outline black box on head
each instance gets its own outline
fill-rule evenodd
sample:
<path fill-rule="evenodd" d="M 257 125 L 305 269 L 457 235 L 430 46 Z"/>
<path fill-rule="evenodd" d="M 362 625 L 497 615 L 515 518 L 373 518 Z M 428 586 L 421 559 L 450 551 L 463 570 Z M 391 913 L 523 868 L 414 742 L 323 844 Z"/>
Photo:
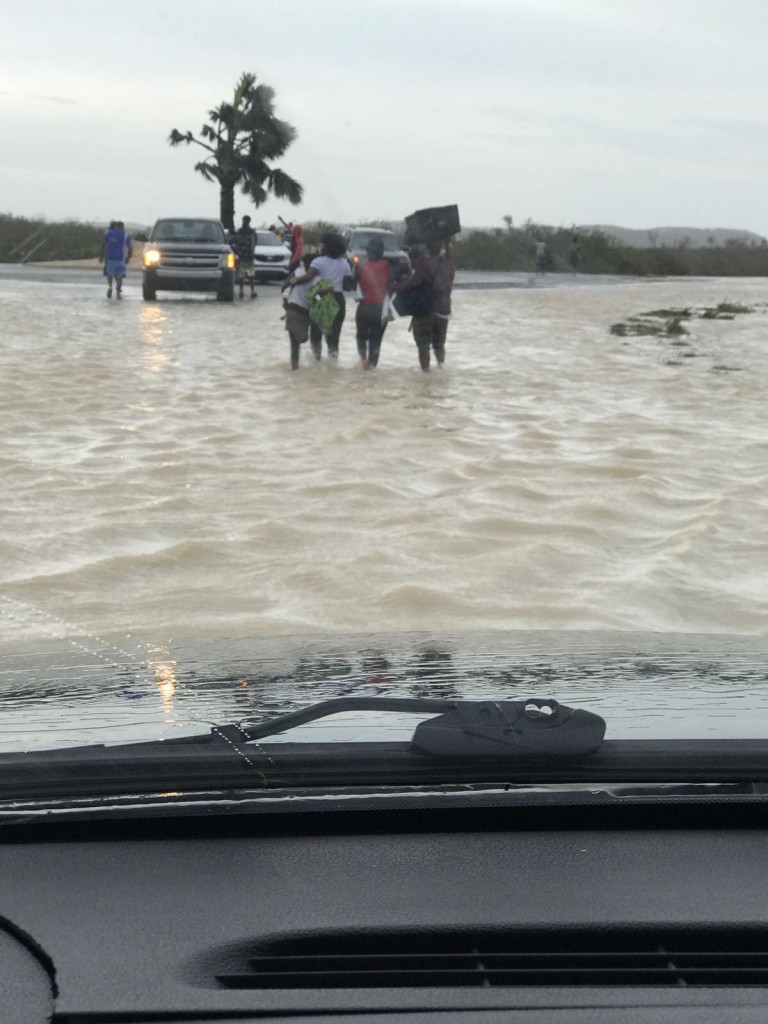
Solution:
<path fill-rule="evenodd" d="M 435 207 L 418 210 L 405 218 L 405 243 L 409 245 L 434 242 L 446 242 L 454 235 L 461 231 L 458 208 L 457 204 L 440 207 Z"/>

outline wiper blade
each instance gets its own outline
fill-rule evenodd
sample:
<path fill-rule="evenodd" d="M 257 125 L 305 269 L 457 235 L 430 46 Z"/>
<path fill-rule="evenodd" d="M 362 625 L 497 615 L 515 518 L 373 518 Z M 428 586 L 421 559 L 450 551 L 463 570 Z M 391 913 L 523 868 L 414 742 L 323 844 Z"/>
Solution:
<path fill-rule="evenodd" d="M 0 754 L 0 801 L 107 798 L 123 794 L 180 795 L 194 791 L 218 796 L 260 790 L 277 795 L 288 792 L 393 787 L 520 785 L 667 783 L 768 783 L 768 742 L 764 740 L 603 740 L 605 721 L 595 714 L 537 698 L 515 702 L 349 697 L 320 703 L 263 723 L 213 726 L 208 734 L 111 746 L 100 745 L 25 753 Z M 283 742 L 260 745 L 258 741 L 337 712 L 387 710 L 433 717 L 418 724 L 410 742 Z"/>
<path fill-rule="evenodd" d="M 602 742 L 606 722 L 590 712 L 568 708 L 554 701 L 533 699 L 521 702 L 347 697 L 323 702 L 257 725 L 232 724 L 212 727 L 210 734 L 112 746 L 99 745 L 20 754 L 0 754 L 0 799 L 123 793 L 169 790 L 244 788 L 283 788 L 300 785 L 387 785 L 444 779 L 473 782 L 494 765 L 508 777 L 511 763 L 539 765 L 564 762 L 592 754 Z M 411 743 L 332 742 L 271 744 L 266 751 L 257 741 L 333 714 L 350 711 L 393 711 L 420 714 L 434 712 L 438 715 L 417 725 Z M 483 766 L 473 772 L 469 767 L 476 763 Z"/>

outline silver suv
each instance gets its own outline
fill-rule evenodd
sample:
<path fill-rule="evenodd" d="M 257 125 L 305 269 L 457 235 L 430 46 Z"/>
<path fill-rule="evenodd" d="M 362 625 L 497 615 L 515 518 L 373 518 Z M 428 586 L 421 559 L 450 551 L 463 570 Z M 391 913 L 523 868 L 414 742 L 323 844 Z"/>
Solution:
<path fill-rule="evenodd" d="M 367 245 L 373 236 L 381 238 L 384 246 L 384 256 L 392 266 L 395 281 L 410 275 L 411 267 L 410 260 L 396 235 L 391 231 L 374 227 L 359 226 L 346 228 L 341 234 L 347 247 L 347 256 L 354 270 L 362 259 L 367 255 Z"/>
<path fill-rule="evenodd" d="M 219 220 L 204 218 L 162 218 L 156 222 L 144 247 L 142 288 L 144 300 L 154 300 L 158 291 L 215 292 L 219 301 L 233 301 L 236 258 L 227 242 L 224 228 Z"/>

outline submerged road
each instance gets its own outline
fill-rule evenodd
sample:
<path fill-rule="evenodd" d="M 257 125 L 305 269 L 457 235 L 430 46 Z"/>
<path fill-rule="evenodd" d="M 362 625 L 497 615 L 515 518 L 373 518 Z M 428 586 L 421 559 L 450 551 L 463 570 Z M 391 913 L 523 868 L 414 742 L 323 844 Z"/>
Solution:
<path fill-rule="evenodd" d="M 458 289 L 487 289 L 565 287 L 626 282 L 632 278 L 607 275 L 594 275 L 562 273 L 538 276 L 531 272 L 512 272 L 461 270 L 457 272 L 454 287 Z M 102 286 L 102 275 L 98 269 L 56 266 L 39 264 L 0 264 L 0 280 L 18 280 L 42 284 L 46 283 Z M 140 284 L 139 265 L 134 263 L 130 266 L 126 282 L 128 286 Z M 279 290 L 275 283 L 258 285 L 277 294 Z"/>

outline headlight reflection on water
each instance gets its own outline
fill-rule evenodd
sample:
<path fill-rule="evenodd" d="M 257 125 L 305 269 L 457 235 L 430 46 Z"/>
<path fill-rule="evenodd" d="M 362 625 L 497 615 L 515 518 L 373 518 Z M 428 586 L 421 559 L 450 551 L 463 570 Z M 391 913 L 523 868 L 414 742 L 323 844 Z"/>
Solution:
<path fill-rule="evenodd" d="M 160 645 L 155 645 L 148 648 L 147 666 L 154 675 L 154 682 L 164 709 L 171 713 L 174 709 L 174 697 L 178 688 L 177 675 L 177 661 L 170 658 L 167 648 Z"/>
<path fill-rule="evenodd" d="M 144 304 L 140 307 L 139 316 L 139 322 L 142 340 L 145 346 L 143 354 L 143 361 L 147 369 L 153 373 L 159 373 L 171 358 L 165 348 L 167 338 L 171 331 L 168 326 L 168 315 L 157 305 Z"/>

